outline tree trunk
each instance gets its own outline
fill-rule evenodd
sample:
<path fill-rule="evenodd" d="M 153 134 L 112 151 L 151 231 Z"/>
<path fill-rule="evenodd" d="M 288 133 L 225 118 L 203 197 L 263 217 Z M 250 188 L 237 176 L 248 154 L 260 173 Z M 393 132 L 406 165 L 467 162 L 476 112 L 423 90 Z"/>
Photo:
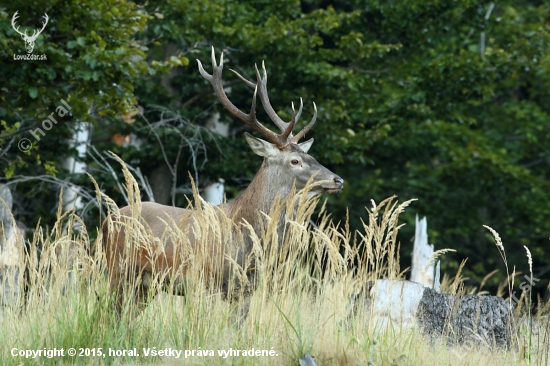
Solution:
<path fill-rule="evenodd" d="M 4 202 L 0 201 L 0 305 L 7 306 L 11 306 L 16 304 L 19 297 L 20 268 L 21 260 L 20 255 L 21 251 L 18 250 L 16 236 L 17 229 L 11 215 L 12 203 L 12 193 L 6 185 L 0 185 L 0 197 Z"/>
<path fill-rule="evenodd" d="M 436 338 L 446 337 L 446 342 L 450 345 L 454 344 L 500 346 L 506 346 L 511 339 L 509 332 L 510 328 L 511 311 L 510 304 L 500 297 L 490 296 L 465 295 L 461 297 L 449 294 L 441 294 L 430 288 L 426 288 L 416 282 L 382 279 L 366 285 L 368 289 L 367 303 L 370 309 L 369 327 L 379 333 L 384 332 L 390 328 L 396 331 L 408 329 L 418 325 L 428 336 Z"/>
<path fill-rule="evenodd" d="M 449 336 L 448 341 L 451 345 L 456 343 L 470 345 L 506 346 L 510 340 L 511 310 L 510 303 L 499 297 L 489 296 L 465 295 L 461 297 L 454 295 L 438 293 L 431 289 L 425 288 L 417 312 L 417 317 L 422 328 L 426 333 L 435 336 L 444 335 Z"/>
<path fill-rule="evenodd" d="M 417 214 L 416 216 L 416 227 L 414 245 L 412 254 L 411 273 L 410 280 L 421 284 L 426 287 L 432 288 L 439 292 L 440 285 L 439 280 L 439 266 L 434 269 L 434 259 L 433 255 L 434 251 L 434 245 L 428 244 L 427 221 L 425 217 L 419 221 Z"/>
<path fill-rule="evenodd" d="M 171 199 L 172 181 L 173 178 L 169 168 L 163 160 L 154 170 L 152 170 L 149 176 L 149 181 L 154 198 L 155 202 L 160 204 L 167 205 L 171 205 L 172 203 Z"/>

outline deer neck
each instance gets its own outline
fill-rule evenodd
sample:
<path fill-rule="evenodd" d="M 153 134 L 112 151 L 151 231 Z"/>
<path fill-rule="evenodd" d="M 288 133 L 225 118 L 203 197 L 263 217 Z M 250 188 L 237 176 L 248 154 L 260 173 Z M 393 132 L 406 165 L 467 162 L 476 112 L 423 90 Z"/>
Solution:
<path fill-rule="evenodd" d="M 261 167 L 250 184 L 245 191 L 240 194 L 233 202 L 229 204 L 226 210 L 228 216 L 232 217 L 235 223 L 241 223 L 243 219 L 252 225 L 256 231 L 259 229 L 259 212 L 269 213 L 272 205 L 277 199 L 282 199 L 286 197 L 290 191 L 287 177 L 280 174 L 269 174 L 269 168 L 265 159 Z"/>

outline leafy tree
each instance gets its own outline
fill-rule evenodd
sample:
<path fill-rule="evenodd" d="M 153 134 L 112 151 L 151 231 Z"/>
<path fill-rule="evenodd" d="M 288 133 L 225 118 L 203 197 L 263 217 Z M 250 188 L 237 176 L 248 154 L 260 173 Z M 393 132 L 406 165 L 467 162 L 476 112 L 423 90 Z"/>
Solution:
<path fill-rule="evenodd" d="M 16 174 L 26 176 L 37 176 L 43 174 L 64 178 L 62 163 L 64 158 L 76 155 L 76 151 L 70 149 L 68 139 L 75 131 L 81 121 L 91 121 L 94 117 L 112 120 L 118 118 L 136 103 L 134 85 L 138 80 L 187 62 L 185 58 L 172 60 L 152 65 L 146 61 L 147 48 L 144 42 L 133 39 L 136 33 L 144 30 L 147 20 L 151 17 L 132 2 L 102 1 L 92 1 L 51 4 L 45 1 L 22 1 L 0 10 L 0 55 L 3 69 L 0 78 L 1 91 L 0 98 L 0 146 L 1 172 L 7 179 Z M 22 33 L 27 28 L 29 36 L 42 25 L 44 15 L 48 13 L 49 19 L 45 29 L 37 39 L 34 53 L 47 56 L 46 60 L 24 61 L 16 58 L 27 53 L 21 36 L 12 28 L 11 21 L 17 10 L 19 18 L 15 21 Z M 31 215 L 35 217 L 48 214 L 55 201 L 55 196 L 42 191 L 40 201 L 32 203 Z M 59 119 L 55 112 L 63 99 L 71 108 L 71 114 Z M 53 111 L 58 125 L 44 124 Z"/>

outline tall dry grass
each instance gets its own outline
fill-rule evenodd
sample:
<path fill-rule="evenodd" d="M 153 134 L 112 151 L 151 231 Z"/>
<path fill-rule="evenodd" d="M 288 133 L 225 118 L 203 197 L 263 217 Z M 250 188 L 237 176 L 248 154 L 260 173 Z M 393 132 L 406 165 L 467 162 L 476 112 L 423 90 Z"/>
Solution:
<path fill-rule="evenodd" d="M 27 293 L 11 306 L 2 309 L 0 317 L 0 360 L 1 365 L 74 363 L 79 364 L 120 364 L 124 363 L 206 365 L 296 365 L 304 354 L 313 354 L 319 365 L 434 365 L 545 364 L 548 360 L 548 329 L 543 317 L 537 319 L 540 328 L 537 334 L 524 326 L 518 334 L 518 346 L 505 350 L 449 348 L 443 342 L 427 342 L 418 329 L 380 333 L 369 326 L 370 312 L 363 302 L 366 283 L 380 278 L 403 278 L 399 264 L 398 217 L 412 201 L 399 203 L 393 197 L 367 208 L 362 232 L 351 233 L 347 223 L 334 223 L 322 206 L 317 226 L 309 225 L 319 199 L 305 200 L 309 187 L 282 200 L 263 216 L 263 226 L 258 236 L 247 225 L 240 229 L 217 209 L 204 202 L 196 192 L 194 197 L 196 218 L 192 227 L 184 228 L 172 222 L 165 234 L 178 246 L 187 271 L 183 277 L 181 267 L 155 274 L 151 280 L 155 285 L 170 290 L 150 299 L 150 304 L 139 313 L 131 296 L 126 297 L 122 318 L 118 317 L 108 290 L 105 257 L 102 245 L 92 243 L 84 223 L 71 212 L 58 211 L 57 221 L 49 232 L 37 225 L 28 255 L 21 254 L 20 271 L 27 271 L 27 277 L 19 276 L 20 285 L 27 281 Z M 190 230 L 204 241 L 204 247 L 218 248 L 231 246 L 228 270 L 234 283 L 231 300 L 224 300 L 218 277 L 204 275 L 204 263 L 223 265 L 223 257 L 212 258 L 209 251 L 191 248 L 187 238 Z M 126 227 L 128 251 L 135 245 L 151 246 L 151 256 L 162 255 L 158 241 L 136 218 Z M 12 357 L 13 350 L 65 349 L 65 356 L 32 358 Z M 125 170 L 127 197 L 133 197 L 133 215 L 140 216 L 139 191 L 130 173 Z M 144 348 L 183 350 L 180 359 L 169 356 L 146 356 Z M 251 256 L 238 261 L 239 245 L 242 235 L 251 235 Z M 447 280 L 442 286 L 457 292 L 465 291 L 459 272 L 453 280 Z M 272 351 L 272 356 L 243 356 L 241 351 L 250 349 Z M 116 204 L 98 191 L 98 197 L 115 215 L 118 211 Z M 110 350 L 135 350 L 141 355 L 112 356 Z M 75 348 L 78 352 L 95 352 L 96 356 L 67 356 L 68 348 Z M 282 214 L 286 223 L 283 237 L 278 236 L 276 226 Z M 169 295 L 175 286 L 181 286 L 186 292 L 184 297 Z M 234 350 L 230 357 L 217 352 Z M 130 296 L 134 283 L 130 281 L 127 291 Z M 244 288 L 254 289 L 248 295 Z M 99 347 L 104 356 L 97 356 Z"/>

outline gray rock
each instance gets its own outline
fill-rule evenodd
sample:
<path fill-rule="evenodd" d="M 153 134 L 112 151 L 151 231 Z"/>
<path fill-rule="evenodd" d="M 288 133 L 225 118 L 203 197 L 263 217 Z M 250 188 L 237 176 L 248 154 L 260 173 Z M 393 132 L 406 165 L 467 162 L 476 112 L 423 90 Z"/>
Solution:
<path fill-rule="evenodd" d="M 308 354 L 305 354 L 299 361 L 299 365 L 302 366 L 318 366 L 316 362 L 314 361 L 313 357 Z"/>

